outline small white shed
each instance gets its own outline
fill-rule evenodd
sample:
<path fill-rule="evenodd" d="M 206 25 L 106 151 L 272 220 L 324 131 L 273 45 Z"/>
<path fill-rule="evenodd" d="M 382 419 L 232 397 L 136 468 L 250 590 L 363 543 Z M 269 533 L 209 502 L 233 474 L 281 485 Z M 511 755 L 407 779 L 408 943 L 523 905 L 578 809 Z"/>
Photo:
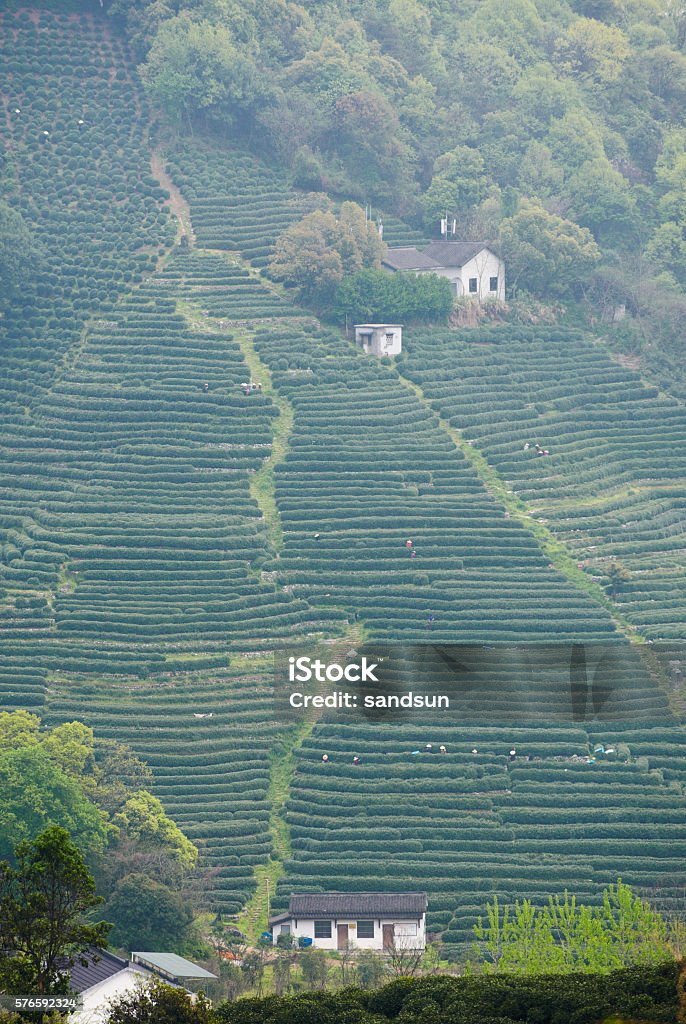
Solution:
<path fill-rule="evenodd" d="M 402 325 L 392 324 L 359 324 L 354 326 L 356 343 L 361 346 L 364 352 L 378 357 L 398 355 L 401 351 L 402 345 Z"/>
<path fill-rule="evenodd" d="M 424 950 L 426 943 L 425 921 L 428 895 L 424 892 L 402 893 L 350 893 L 331 892 L 293 894 L 290 899 L 289 910 L 270 919 L 274 945 L 281 935 L 291 935 L 296 939 L 309 939 L 312 946 L 329 950 L 344 950 L 350 946 L 387 953 L 396 950 Z"/>

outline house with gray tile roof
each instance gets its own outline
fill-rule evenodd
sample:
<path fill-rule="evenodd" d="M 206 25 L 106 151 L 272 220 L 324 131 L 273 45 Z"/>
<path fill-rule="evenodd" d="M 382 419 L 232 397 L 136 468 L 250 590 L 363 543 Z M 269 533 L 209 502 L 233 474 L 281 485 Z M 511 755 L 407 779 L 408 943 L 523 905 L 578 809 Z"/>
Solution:
<path fill-rule="evenodd" d="M 446 278 L 450 281 L 456 296 L 466 296 L 481 302 L 491 299 L 505 300 L 505 267 L 502 259 L 486 241 L 458 241 L 438 240 L 432 242 L 421 251 L 413 246 L 389 248 L 383 260 L 383 267 L 392 272 L 433 273 Z"/>
<path fill-rule="evenodd" d="M 389 953 L 395 950 L 421 950 L 425 948 L 427 896 L 425 892 L 384 893 L 380 892 L 315 892 L 293 894 L 290 898 L 288 911 L 272 917 L 270 923 L 273 942 L 277 944 L 280 935 L 291 935 L 300 943 L 328 950 L 344 950 L 351 947 Z"/>

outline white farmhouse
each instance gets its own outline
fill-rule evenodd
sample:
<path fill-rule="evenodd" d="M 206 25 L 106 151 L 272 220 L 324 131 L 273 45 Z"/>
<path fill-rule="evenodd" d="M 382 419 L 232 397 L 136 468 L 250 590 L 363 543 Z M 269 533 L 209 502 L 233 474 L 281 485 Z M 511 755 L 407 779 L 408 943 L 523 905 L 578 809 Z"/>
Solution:
<path fill-rule="evenodd" d="M 390 271 L 404 271 L 416 273 L 433 273 L 446 278 L 450 281 L 456 296 L 467 296 L 482 302 L 489 299 L 505 300 L 505 269 L 503 260 L 484 242 L 434 241 L 421 252 L 414 247 L 389 248 L 382 264 Z"/>
<path fill-rule="evenodd" d="M 360 324 L 354 326 L 356 343 L 361 346 L 364 352 L 378 357 L 398 355 L 401 351 L 402 345 L 402 325 L 390 324 Z"/>
<path fill-rule="evenodd" d="M 130 961 L 104 950 L 92 948 L 69 969 L 71 993 L 80 995 L 81 1007 L 69 1016 L 69 1024 L 105 1024 L 109 1017 L 111 1003 L 123 997 L 135 995 L 149 985 L 157 977 L 172 985 L 182 987 L 186 981 L 206 981 L 216 978 L 214 974 L 176 954 L 160 953 L 132 953 Z"/>
<path fill-rule="evenodd" d="M 350 945 L 362 949 L 388 952 L 393 949 L 424 950 L 426 943 L 425 923 L 427 899 L 426 892 L 400 893 L 350 893 L 330 892 L 326 893 L 302 893 L 291 895 L 288 912 L 270 918 L 274 945 L 277 944 L 279 935 L 290 934 L 296 939 L 310 939 L 313 946 L 329 950 L 344 950 Z"/>

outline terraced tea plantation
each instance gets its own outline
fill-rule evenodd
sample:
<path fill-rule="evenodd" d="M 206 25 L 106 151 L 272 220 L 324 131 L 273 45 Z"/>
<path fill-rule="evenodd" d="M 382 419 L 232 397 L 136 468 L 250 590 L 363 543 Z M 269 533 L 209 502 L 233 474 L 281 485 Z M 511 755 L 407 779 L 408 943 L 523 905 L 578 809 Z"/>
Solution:
<path fill-rule="evenodd" d="M 0 11 L 0 194 L 33 230 L 43 259 L 36 283 L 24 293 L 1 324 L 3 358 L 0 373 L 0 400 L 3 421 L 23 415 L 24 408 L 52 379 L 61 356 L 74 341 L 86 317 L 108 307 L 155 265 L 159 246 L 170 243 L 175 233 L 162 201 L 167 195 L 151 175 L 147 106 L 126 58 L 123 42 L 110 31 L 107 18 L 95 18 L 72 0 L 46 0 L 38 9 L 10 3 Z"/>
<path fill-rule="evenodd" d="M 328 332 L 308 333 L 294 329 L 263 329 L 255 334 L 255 348 L 271 370 L 276 388 L 294 406 L 294 426 L 286 459 L 277 470 L 276 495 L 284 532 L 284 549 L 272 567 L 292 591 L 317 604 L 344 607 L 361 620 L 372 636 L 395 639 L 425 637 L 430 615 L 434 618 L 432 636 L 438 640 L 603 638 L 613 633 L 609 615 L 549 566 L 535 540 L 490 497 L 473 469 L 438 425 L 436 418 L 386 367 L 357 353 L 353 346 Z"/>
<path fill-rule="evenodd" d="M 403 372 L 420 385 L 435 409 L 476 445 L 539 519 L 546 522 L 574 553 L 590 574 L 597 574 L 629 620 L 649 639 L 682 639 L 686 631 L 686 569 L 683 552 L 686 525 L 686 415 L 682 405 L 611 360 L 604 349 L 582 334 L 558 329 L 518 330 L 504 328 L 483 332 L 410 331 L 402 361 Z M 618 562 L 628 575 L 619 579 L 610 577 L 609 568 Z M 550 453 L 537 455 L 536 444 Z"/>
<path fill-rule="evenodd" d="M 548 648 L 531 648 L 527 673 L 518 667 L 515 648 L 506 659 L 490 645 L 480 653 L 492 700 L 478 704 L 470 693 L 445 716 L 403 722 L 332 720 L 320 723 L 301 748 L 287 813 L 294 849 L 276 904 L 285 906 L 289 891 L 317 888 L 349 890 L 411 890 L 424 887 L 429 893 L 428 929 L 441 934 L 452 956 L 468 956 L 473 926 L 494 893 L 503 901 L 528 898 L 539 904 L 566 887 L 584 901 L 595 904 L 603 887 L 619 876 L 669 910 L 677 910 L 683 893 L 686 808 L 681 787 L 671 784 L 686 746 L 686 734 L 672 723 L 664 697 L 629 650 L 608 673 L 606 684 L 617 687 L 615 707 L 605 709 L 605 721 L 576 725 L 562 722 L 559 711 L 567 683 Z M 529 701 L 527 708 L 517 709 L 516 700 Z M 421 688 L 421 679 L 412 677 L 413 689 Z M 604 748 L 590 760 L 595 746 Z M 601 656 L 596 650 L 588 667 Z"/>
<path fill-rule="evenodd" d="M 236 263 L 230 263 L 224 255 L 195 250 L 186 254 L 179 252 L 173 261 L 155 279 L 157 286 L 170 288 L 173 294 L 198 306 L 203 314 L 222 321 L 270 319 L 289 317 L 303 317 L 303 311 L 278 295 L 273 288 L 268 288 L 256 272 Z"/>
<path fill-rule="evenodd" d="M 174 180 L 190 204 L 193 226 L 199 244 L 208 249 L 236 250 L 258 267 L 265 267 L 269 261 L 276 238 L 292 223 L 319 206 L 324 197 L 292 190 L 285 175 L 275 172 L 247 153 L 213 149 L 201 144 L 182 146 L 168 154 L 168 165 Z"/>
<path fill-rule="evenodd" d="M 53 676 L 49 697 L 47 722 L 69 721 L 77 718 L 92 726 L 98 735 L 128 743 L 154 768 L 155 792 L 169 813 L 200 850 L 204 868 L 213 871 L 205 904 L 215 912 L 233 914 L 240 910 L 254 889 L 253 867 L 267 858 L 271 849 L 267 795 L 269 780 L 269 752 L 274 742 L 276 727 L 267 721 L 272 681 L 270 672 L 259 661 L 253 669 L 250 659 L 238 656 L 230 669 L 198 670 L 192 660 L 186 673 L 180 665 L 171 673 L 161 673 L 147 681 L 98 681 L 71 673 Z"/>
<path fill-rule="evenodd" d="M 276 239 L 289 225 L 315 209 L 324 207 L 328 202 L 325 194 L 304 192 L 292 187 L 286 175 L 266 165 L 247 152 L 238 148 L 232 151 L 209 147 L 200 141 L 190 145 L 182 143 L 167 155 L 170 173 L 190 204 L 193 225 L 199 244 L 206 248 L 238 251 L 256 267 L 264 268 L 269 263 Z M 372 218 L 383 223 L 383 239 L 390 245 L 424 245 L 429 240 L 396 217 L 372 208 Z"/>
<path fill-rule="evenodd" d="M 289 849 L 269 797 L 289 782 L 283 729 L 271 721 L 271 649 L 333 638 L 472 642 L 488 653 L 516 640 L 624 643 L 608 609 L 572 584 L 525 526 L 499 502 L 439 420 L 437 410 L 473 440 L 507 481 L 606 584 L 607 559 L 620 560 L 630 573 L 615 596 L 623 612 L 647 635 L 678 637 L 683 629 L 682 500 L 684 469 L 682 409 L 610 362 L 601 349 L 575 334 L 483 337 L 411 332 L 402 368 L 424 393 L 316 322 L 254 270 L 267 264 L 277 234 L 320 202 L 251 156 L 190 140 L 168 155 L 169 170 L 188 200 L 200 249 L 168 249 L 175 233 L 151 170 L 149 112 L 124 48 L 104 15 L 70 0 L 41 0 L 40 8 L 0 12 L 3 192 L 39 235 L 47 256 L 37 285 L 1 323 L 0 705 L 35 709 L 50 723 L 80 718 L 102 735 L 128 742 L 154 767 L 156 792 L 212 868 L 206 906 L 234 915 L 255 893 L 255 867 Z M 488 670 L 495 694 L 483 718 L 459 704 L 455 718 L 410 722 L 322 720 L 303 736 L 286 810 L 292 848 L 287 861 L 270 864 L 270 878 L 283 871 L 275 908 L 295 889 L 419 889 L 430 892 L 430 925 L 460 957 L 489 895 L 540 900 L 566 886 L 590 902 L 618 874 L 672 910 L 684 889 L 684 731 L 672 717 L 655 668 L 678 674 L 678 655 L 625 648 L 627 664 L 610 679 L 614 713 L 601 720 L 559 712 L 565 685 L 548 663 Z M 422 239 L 399 221 L 383 216 L 386 241 L 417 245 Z M 264 377 L 264 390 L 244 392 L 255 373 Z M 534 456 L 536 441 L 551 455 Z"/>

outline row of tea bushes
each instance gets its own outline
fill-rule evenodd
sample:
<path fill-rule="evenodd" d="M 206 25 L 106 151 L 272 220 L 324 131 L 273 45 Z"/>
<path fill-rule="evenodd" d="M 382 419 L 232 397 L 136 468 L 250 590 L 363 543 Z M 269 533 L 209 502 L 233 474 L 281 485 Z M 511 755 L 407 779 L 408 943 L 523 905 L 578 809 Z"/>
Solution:
<path fill-rule="evenodd" d="M 618 366 L 600 345 L 580 333 L 547 328 L 529 329 L 526 337 L 516 328 L 499 327 L 484 337 L 478 332 L 406 331 L 406 350 L 401 359 L 402 370 L 421 387 L 435 409 L 480 448 L 509 485 L 578 557 L 582 565 L 605 585 L 628 619 L 651 639 L 683 637 L 686 626 L 686 570 L 682 552 L 685 533 L 686 481 L 686 416 L 681 404 L 642 381 L 636 373 Z M 617 562 L 625 572 L 617 579 L 612 565 Z M 550 454 L 537 455 L 536 444 Z"/>
<path fill-rule="evenodd" d="M 61 677 L 51 682 L 47 708 L 48 723 L 78 719 L 93 727 L 97 735 L 128 743 L 148 762 L 154 773 L 154 791 L 168 812 L 201 851 L 200 869 L 211 871 L 212 882 L 199 901 L 205 908 L 228 915 L 238 912 L 254 890 L 253 865 L 265 861 L 271 850 L 267 793 L 269 782 L 269 753 L 277 730 L 271 718 L 271 673 L 251 669 L 248 659 L 237 655 L 230 669 L 211 671 L 177 669 L 144 682 L 128 679 L 94 681 L 92 677 Z"/>
<path fill-rule="evenodd" d="M 285 905 L 288 892 L 302 890 L 393 890 L 425 888 L 429 894 L 428 929 L 441 934 L 453 956 L 468 955 L 474 925 L 495 893 L 503 901 L 528 898 L 541 905 L 549 893 L 566 887 L 584 902 L 596 903 L 604 886 L 620 877 L 670 911 L 676 909 L 686 877 L 684 869 L 686 806 L 681 786 L 672 784 L 642 756 L 665 734 L 673 738 L 671 765 L 680 766 L 685 735 L 679 725 L 637 724 L 614 728 L 611 723 L 589 727 L 536 724 L 459 724 L 460 708 L 453 719 L 437 718 L 399 724 L 321 721 L 298 753 L 296 774 L 287 806 L 293 852 L 274 907 Z M 599 757 L 594 764 L 585 761 L 598 740 L 629 745 L 622 761 Z M 653 685 L 644 673 L 643 685 L 648 693 Z"/>
<path fill-rule="evenodd" d="M 613 634 L 607 613 L 573 588 L 547 562 L 534 539 L 489 496 L 473 469 L 441 429 L 435 417 L 390 370 L 333 335 L 294 327 L 258 330 L 254 346 L 272 371 L 274 385 L 294 408 L 294 424 L 288 454 L 276 473 L 277 500 L 284 528 L 284 548 L 274 568 L 282 580 L 313 603 L 344 607 L 361 619 L 374 637 L 426 638 L 428 625 L 438 640 L 603 638 Z"/>
<path fill-rule="evenodd" d="M 4 201 L 21 214 L 33 232 L 42 257 L 35 282 L 30 282 L 3 322 L 3 363 L 0 386 L 4 416 L 21 414 L 24 404 L 49 384 L 59 358 L 75 339 L 86 317 L 99 308 L 106 308 L 154 266 L 158 247 L 169 242 L 174 233 L 162 201 L 166 196 L 150 173 L 148 109 L 121 41 L 112 33 L 106 17 L 69 1 L 63 5 L 42 5 L 39 12 L 11 6 L 0 13 L 0 93 L 4 98 L 0 155 L 0 179 Z"/>
<path fill-rule="evenodd" d="M 290 304 L 262 281 L 257 274 L 234 262 L 229 262 L 224 256 L 195 250 L 184 254 L 180 252 L 173 261 L 156 278 L 157 285 L 171 288 L 174 294 L 190 301 L 199 307 L 205 315 L 216 319 L 241 320 L 254 320 L 302 316 L 303 311 Z"/>
<path fill-rule="evenodd" d="M 256 266 L 264 267 L 269 262 L 275 240 L 289 225 L 322 204 L 323 196 L 293 191 L 286 177 L 266 166 L 249 154 L 236 150 L 221 150 L 193 140 L 192 144 L 179 145 L 168 156 L 170 174 L 189 202 L 194 230 L 199 244 L 210 249 L 237 250 Z"/>

